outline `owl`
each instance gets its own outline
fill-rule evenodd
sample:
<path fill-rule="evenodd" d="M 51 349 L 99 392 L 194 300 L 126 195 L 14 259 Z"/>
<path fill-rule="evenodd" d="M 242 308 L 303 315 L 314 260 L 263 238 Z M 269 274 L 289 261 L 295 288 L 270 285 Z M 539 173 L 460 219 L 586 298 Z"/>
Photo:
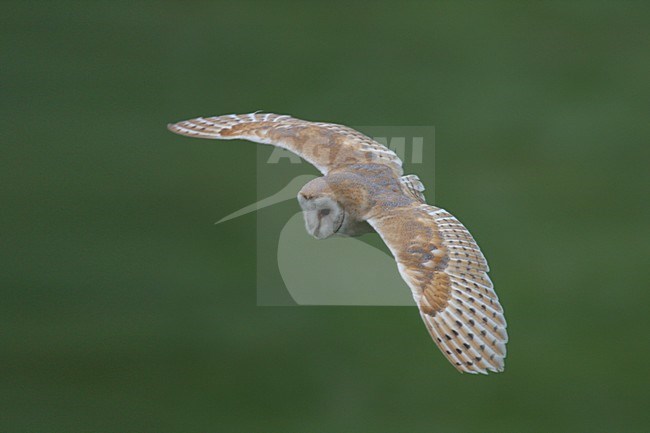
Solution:
<path fill-rule="evenodd" d="M 445 357 L 459 372 L 474 373 L 503 372 L 508 338 L 504 313 L 487 272 L 489 267 L 477 243 L 463 224 L 446 210 L 427 204 L 423 193 L 424 187 L 417 176 L 403 174 L 402 162 L 392 150 L 351 128 L 336 124 L 301 120 L 290 116 L 267 113 L 253 113 L 242 115 L 227 115 L 193 119 L 167 125 L 169 130 L 180 135 L 210 139 L 228 140 L 239 139 L 276 146 L 291 151 L 316 167 L 324 175 L 306 183 L 296 197 L 302 209 L 307 232 L 319 240 L 335 236 L 355 236 L 376 231 L 392 253 L 400 274 L 409 287 L 427 330 Z"/>

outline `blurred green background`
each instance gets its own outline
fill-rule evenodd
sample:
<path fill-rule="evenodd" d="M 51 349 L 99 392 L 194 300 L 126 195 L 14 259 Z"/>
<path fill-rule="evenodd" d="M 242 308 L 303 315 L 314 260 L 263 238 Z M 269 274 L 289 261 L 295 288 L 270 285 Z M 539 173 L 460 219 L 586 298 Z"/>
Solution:
<path fill-rule="evenodd" d="M 648 2 L 181 2 L 53 1 L 1 2 L 1 115 L 0 432 L 31 432 L 382 431 L 389 432 L 650 432 L 650 373 L 648 252 L 650 100 L 650 8 Z M 492 265 L 491 275 L 506 311 L 511 339 L 505 374 L 480 377 L 458 374 L 437 351 L 415 310 L 407 308 L 256 307 L 255 297 L 255 214 L 216 227 L 212 222 L 255 200 L 255 144 L 188 140 L 165 131 L 167 122 L 198 116 L 261 110 L 353 125 L 436 125 L 436 201 L 470 226 Z"/>

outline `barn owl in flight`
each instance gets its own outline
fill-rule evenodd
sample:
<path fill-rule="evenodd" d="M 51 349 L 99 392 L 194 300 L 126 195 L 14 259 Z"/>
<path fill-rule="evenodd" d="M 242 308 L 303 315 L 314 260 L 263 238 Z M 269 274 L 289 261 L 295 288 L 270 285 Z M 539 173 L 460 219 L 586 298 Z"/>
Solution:
<path fill-rule="evenodd" d="M 374 231 L 379 234 L 395 258 L 399 272 L 411 290 L 413 297 L 428 331 L 443 354 L 459 372 L 482 373 L 503 371 L 508 338 L 503 310 L 487 273 L 489 269 L 483 254 L 467 229 L 450 213 L 425 202 L 423 186 L 416 175 L 403 175 L 402 162 L 392 150 L 351 128 L 337 124 L 305 121 L 290 116 L 265 113 L 252 113 L 192 119 L 168 125 L 171 132 L 192 137 L 223 140 L 240 139 L 277 146 L 295 153 L 316 167 L 324 175 L 304 184 L 297 197 L 303 212 L 306 229 L 314 238 L 323 239 L 333 236 L 355 236 Z"/>

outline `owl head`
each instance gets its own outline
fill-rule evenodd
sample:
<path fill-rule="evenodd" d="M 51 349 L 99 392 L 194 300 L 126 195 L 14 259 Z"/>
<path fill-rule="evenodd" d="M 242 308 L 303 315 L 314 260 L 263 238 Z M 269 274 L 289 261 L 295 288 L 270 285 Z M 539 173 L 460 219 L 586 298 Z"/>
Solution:
<path fill-rule="evenodd" d="M 335 199 L 332 191 L 323 178 L 317 178 L 308 183 L 302 188 L 297 197 L 303 212 L 307 232 L 317 239 L 325 239 L 337 233 L 341 228 L 345 219 L 345 211 L 339 202 Z"/>

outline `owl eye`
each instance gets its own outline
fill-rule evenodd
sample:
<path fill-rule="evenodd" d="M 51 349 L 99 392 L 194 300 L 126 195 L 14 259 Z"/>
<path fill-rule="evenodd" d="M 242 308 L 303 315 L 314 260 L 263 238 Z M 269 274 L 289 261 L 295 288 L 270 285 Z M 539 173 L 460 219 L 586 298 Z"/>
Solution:
<path fill-rule="evenodd" d="M 320 209 L 318 213 L 319 217 L 323 217 L 329 215 L 330 213 L 330 209 Z"/>

